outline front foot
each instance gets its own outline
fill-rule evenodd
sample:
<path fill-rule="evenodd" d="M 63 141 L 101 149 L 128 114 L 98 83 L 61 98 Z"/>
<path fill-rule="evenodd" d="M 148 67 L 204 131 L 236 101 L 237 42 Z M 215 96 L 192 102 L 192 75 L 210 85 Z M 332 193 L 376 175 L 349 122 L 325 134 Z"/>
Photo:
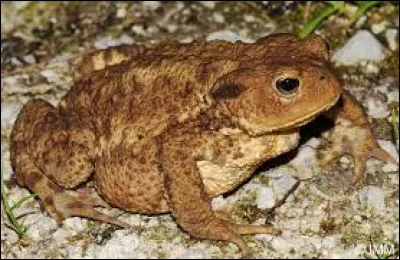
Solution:
<path fill-rule="evenodd" d="M 368 126 L 364 127 L 345 123 L 336 125 L 335 128 L 323 134 L 324 138 L 328 139 L 328 144 L 325 151 L 322 152 L 322 161 L 320 162 L 320 166 L 325 167 L 332 161 L 345 154 L 352 155 L 354 162 L 354 167 L 351 184 L 357 187 L 363 184 L 366 166 L 366 161 L 371 158 L 374 158 L 386 163 L 398 164 L 394 158 L 389 153 L 382 149 L 376 140 Z"/>
<path fill-rule="evenodd" d="M 82 192 L 70 191 L 60 191 L 43 200 L 44 206 L 51 216 L 55 218 L 59 225 L 65 219 L 69 217 L 75 216 L 84 217 L 99 221 L 108 223 L 117 226 L 124 228 L 129 228 L 128 224 L 113 218 L 98 211 L 93 208 L 96 207 L 109 207 L 99 197 Z"/>

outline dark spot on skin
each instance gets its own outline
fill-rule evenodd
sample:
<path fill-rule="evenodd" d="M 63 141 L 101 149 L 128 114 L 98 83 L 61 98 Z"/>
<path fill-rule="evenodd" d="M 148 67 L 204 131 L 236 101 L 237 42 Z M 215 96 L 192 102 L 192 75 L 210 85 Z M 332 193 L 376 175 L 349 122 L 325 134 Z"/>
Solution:
<path fill-rule="evenodd" d="M 83 208 L 86 206 L 81 202 L 77 201 L 73 201 L 75 202 L 68 203 L 67 207 L 70 208 Z"/>
<path fill-rule="evenodd" d="M 229 99 L 238 97 L 241 93 L 245 91 L 245 89 L 242 85 L 233 83 L 227 83 L 218 87 L 215 91 L 211 93 L 211 97 L 216 100 L 223 99 Z"/>
<path fill-rule="evenodd" d="M 43 199 L 43 203 L 46 205 L 52 205 L 53 203 L 53 197 L 51 196 L 47 196 Z"/>
<path fill-rule="evenodd" d="M 25 182 L 26 186 L 32 189 L 34 189 L 35 185 L 42 180 L 43 176 L 38 172 L 36 171 L 32 171 L 27 177 Z"/>

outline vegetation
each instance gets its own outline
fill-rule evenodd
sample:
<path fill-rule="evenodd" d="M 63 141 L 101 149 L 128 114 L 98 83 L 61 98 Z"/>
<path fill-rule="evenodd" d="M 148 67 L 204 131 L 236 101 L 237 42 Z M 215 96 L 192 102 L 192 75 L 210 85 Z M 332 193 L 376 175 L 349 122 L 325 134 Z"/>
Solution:
<path fill-rule="evenodd" d="M 346 1 L 325 1 L 327 5 L 320 13 L 311 20 L 301 29 L 299 33 L 300 37 L 305 37 L 311 33 L 317 28 L 320 23 L 335 13 L 344 14 L 348 16 L 350 20 L 347 26 L 351 26 L 355 22 L 370 8 L 376 5 L 382 1 L 354 1 L 355 6 L 357 7 L 357 12 L 351 13 L 347 10 L 349 10 L 348 5 L 353 5 Z"/>

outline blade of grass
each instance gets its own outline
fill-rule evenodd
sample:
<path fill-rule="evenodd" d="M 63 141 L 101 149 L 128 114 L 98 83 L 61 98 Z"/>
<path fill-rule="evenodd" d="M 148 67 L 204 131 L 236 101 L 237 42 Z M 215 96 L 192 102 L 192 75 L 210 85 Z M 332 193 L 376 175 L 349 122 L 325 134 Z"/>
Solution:
<path fill-rule="evenodd" d="M 358 10 L 357 11 L 350 19 L 349 26 L 351 25 L 359 19 L 368 9 L 377 4 L 381 2 L 382 1 L 355 1 L 356 5 L 358 6 Z"/>
<path fill-rule="evenodd" d="M 20 237 L 24 236 L 26 229 L 24 226 L 19 223 L 17 219 L 14 215 L 9 204 L 9 201 L 7 195 L 5 191 L 5 187 L 3 175 L 3 168 L 1 163 L 1 174 L 0 180 L 1 184 L 1 198 L 3 201 L 4 208 L 7 216 L 9 219 L 11 223 L 12 227 L 18 235 Z"/>
<path fill-rule="evenodd" d="M 394 134 L 393 138 L 396 143 L 399 138 L 399 117 L 398 110 L 395 109 L 397 108 L 393 108 L 392 111 L 391 115 L 391 119 L 393 127 L 394 133 L 392 134 Z"/>
<path fill-rule="evenodd" d="M 37 197 L 36 196 L 36 194 L 31 194 L 22 198 L 13 205 L 11 206 L 10 210 L 12 210 L 12 211 L 17 208 L 21 206 L 23 203 L 31 198 Z"/>
<path fill-rule="evenodd" d="M 332 5 L 326 8 L 316 17 L 303 27 L 299 34 L 300 37 L 303 38 L 310 34 L 321 22 L 335 12 L 338 11 L 338 8 Z"/>

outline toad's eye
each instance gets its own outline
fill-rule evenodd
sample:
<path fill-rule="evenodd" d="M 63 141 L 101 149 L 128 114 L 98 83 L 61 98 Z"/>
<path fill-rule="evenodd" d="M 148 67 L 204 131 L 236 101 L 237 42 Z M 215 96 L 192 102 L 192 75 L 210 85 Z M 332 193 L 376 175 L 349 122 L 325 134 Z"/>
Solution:
<path fill-rule="evenodd" d="M 290 95 L 297 91 L 298 88 L 300 83 L 299 84 L 299 80 L 295 78 L 281 78 L 276 81 L 276 87 L 279 92 L 284 95 Z"/>

